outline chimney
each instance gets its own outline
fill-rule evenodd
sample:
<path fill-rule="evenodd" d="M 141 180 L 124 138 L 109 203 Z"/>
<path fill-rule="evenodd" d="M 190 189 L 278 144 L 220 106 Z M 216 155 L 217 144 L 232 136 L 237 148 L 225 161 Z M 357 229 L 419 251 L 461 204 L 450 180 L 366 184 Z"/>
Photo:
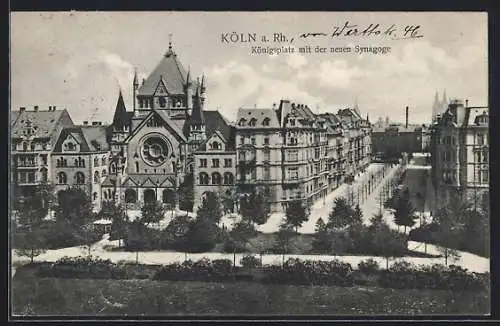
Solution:
<path fill-rule="evenodd" d="M 409 108 L 407 105 L 405 110 L 406 112 L 406 118 L 405 122 L 406 120 L 405 124 L 406 128 L 408 128 L 409 112 Z"/>
<path fill-rule="evenodd" d="M 88 121 L 83 121 L 83 125 L 88 125 Z"/>
<path fill-rule="evenodd" d="M 56 110 L 56 106 L 54 106 L 56 105 L 52 106 L 52 111 L 55 111 Z"/>
<path fill-rule="evenodd" d="M 19 112 L 23 112 L 27 109 L 25 107 L 20 107 Z"/>
<path fill-rule="evenodd" d="M 93 121 L 92 124 L 92 126 L 96 126 L 100 124 L 99 123 L 98 121 Z"/>
<path fill-rule="evenodd" d="M 467 98 L 465 102 L 466 103 L 465 107 L 467 108 L 468 107 L 468 103 L 469 101 Z"/>
<path fill-rule="evenodd" d="M 35 106 L 34 107 L 34 111 L 37 112 L 38 112 L 38 110 L 39 106 L 37 105 Z"/>
<path fill-rule="evenodd" d="M 146 84 L 145 83 L 145 79 L 143 77 L 142 81 L 142 85 Z"/>

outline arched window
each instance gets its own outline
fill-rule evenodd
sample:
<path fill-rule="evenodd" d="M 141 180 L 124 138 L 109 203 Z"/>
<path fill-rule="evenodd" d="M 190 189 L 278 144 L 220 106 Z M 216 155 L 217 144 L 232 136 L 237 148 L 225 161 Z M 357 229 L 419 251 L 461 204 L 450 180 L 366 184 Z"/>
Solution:
<path fill-rule="evenodd" d="M 220 179 L 222 179 L 220 174 L 221 173 L 216 172 L 212 173 L 212 184 L 216 185 L 220 185 L 222 180 Z"/>
<path fill-rule="evenodd" d="M 66 173 L 62 172 L 59 172 L 57 176 L 58 185 L 59 184 L 67 184 L 67 177 Z"/>
<path fill-rule="evenodd" d="M 99 160 L 96 156 L 94 159 L 94 166 L 97 166 L 95 167 L 99 166 Z"/>
<path fill-rule="evenodd" d="M 78 166 L 81 167 L 85 167 L 85 160 L 80 157 L 78 159 Z"/>
<path fill-rule="evenodd" d="M 102 160 L 102 164 L 103 166 L 107 165 L 107 162 L 106 157 L 103 157 Z"/>
<path fill-rule="evenodd" d="M 30 144 L 30 149 L 31 151 L 35 151 L 35 144 L 33 143 Z"/>
<path fill-rule="evenodd" d="M 201 172 L 199 175 L 199 181 L 201 185 L 208 185 L 209 183 L 209 177 L 207 173 Z"/>
<path fill-rule="evenodd" d="M 23 151 L 27 151 L 28 147 L 28 146 L 26 142 L 23 142 L 22 147 L 23 147 Z"/>
<path fill-rule="evenodd" d="M 106 170 L 102 170 L 102 175 L 101 173 L 102 177 L 105 177 L 107 175 L 107 171 Z"/>
<path fill-rule="evenodd" d="M 77 167 L 78 165 L 78 159 L 75 158 L 74 161 L 74 166 Z"/>
<path fill-rule="evenodd" d="M 85 183 L 85 175 L 81 172 L 77 172 L 75 175 L 75 180 L 76 184 L 81 185 Z"/>
<path fill-rule="evenodd" d="M 267 116 L 265 119 L 264 117 L 263 123 L 262 121 L 263 126 L 269 126 L 270 122 L 270 120 Z"/>
<path fill-rule="evenodd" d="M 137 162 L 135 162 L 135 172 L 138 173 L 139 173 L 139 163 Z"/>
<path fill-rule="evenodd" d="M 129 188 L 125 190 L 125 202 L 128 203 L 135 203 L 137 199 L 137 194 L 135 190 L 130 188 Z"/>
<path fill-rule="evenodd" d="M 162 195 L 162 202 L 165 204 L 175 205 L 176 198 L 176 194 L 173 190 L 169 189 L 164 189 Z"/>
<path fill-rule="evenodd" d="M 116 173 L 116 165 L 115 163 L 111 163 L 110 165 L 110 169 L 112 174 Z"/>
<path fill-rule="evenodd" d="M 226 185 L 232 185 L 234 182 L 234 177 L 232 173 L 230 172 L 226 172 L 224 173 L 224 177 L 223 184 Z"/>
<path fill-rule="evenodd" d="M 105 200 L 109 199 L 108 198 L 107 192 L 105 190 L 103 194 Z"/>
<path fill-rule="evenodd" d="M 93 199 L 94 201 L 97 200 L 98 194 L 99 193 L 95 192 L 93 194 Z"/>
<path fill-rule="evenodd" d="M 99 171 L 95 171 L 94 176 L 94 183 L 98 183 L 100 182 L 100 178 Z"/>
<path fill-rule="evenodd" d="M 216 141 L 213 141 L 211 145 L 211 148 L 217 150 L 219 150 L 221 147 L 220 143 Z"/>
<path fill-rule="evenodd" d="M 256 125 L 256 121 L 258 121 L 254 118 L 253 118 L 249 121 L 249 125 L 251 126 L 255 126 Z"/>
<path fill-rule="evenodd" d="M 243 118 L 239 120 L 238 125 L 240 126 L 244 126 L 246 122 L 246 119 Z"/>

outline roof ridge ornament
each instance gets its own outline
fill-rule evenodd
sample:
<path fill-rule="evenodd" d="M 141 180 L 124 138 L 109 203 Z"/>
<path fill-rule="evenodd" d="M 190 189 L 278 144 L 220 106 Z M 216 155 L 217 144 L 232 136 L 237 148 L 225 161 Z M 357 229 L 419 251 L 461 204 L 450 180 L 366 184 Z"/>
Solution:
<path fill-rule="evenodd" d="M 165 56 L 168 57 L 172 55 L 176 56 L 175 55 L 175 54 L 173 50 L 172 43 L 172 35 L 173 34 L 169 33 L 169 44 L 167 54 L 166 52 Z"/>

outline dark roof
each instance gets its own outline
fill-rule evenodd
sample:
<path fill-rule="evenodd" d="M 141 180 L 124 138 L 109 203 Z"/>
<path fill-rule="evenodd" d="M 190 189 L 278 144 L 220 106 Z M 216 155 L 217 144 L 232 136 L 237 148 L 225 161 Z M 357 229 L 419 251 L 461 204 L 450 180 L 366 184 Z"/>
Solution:
<path fill-rule="evenodd" d="M 107 126 L 74 126 L 76 127 L 64 128 L 62 131 L 58 139 L 54 148 L 54 152 L 62 152 L 62 145 L 63 143 L 69 135 L 73 136 L 80 145 L 80 152 L 94 152 L 105 151 L 109 150 L 109 146 L 107 140 Z"/>
<path fill-rule="evenodd" d="M 13 111 L 11 117 L 17 115 L 17 120 L 13 123 L 11 131 L 11 137 L 14 138 L 23 136 L 25 129 L 29 123 L 33 130 L 32 136 L 36 138 L 48 138 L 52 136 L 60 119 L 65 115 L 71 122 L 71 119 L 66 109 L 63 110 L 43 111 L 24 111 L 15 113 Z"/>
<path fill-rule="evenodd" d="M 250 127 L 247 122 L 249 122 L 252 118 L 256 119 L 255 128 L 279 128 L 280 126 L 279 122 L 277 118 L 276 114 L 272 108 L 239 108 L 237 114 L 237 122 L 238 126 L 242 119 L 245 119 L 246 123 L 240 127 L 246 128 Z M 263 123 L 266 118 L 267 118 L 269 122 L 268 126 L 264 126 Z"/>
<path fill-rule="evenodd" d="M 205 138 L 209 139 L 215 131 L 219 131 L 224 138 L 227 142 L 227 149 L 234 149 L 234 138 L 235 130 L 218 111 L 204 111 L 205 117 L 205 122 L 206 124 L 205 129 L 207 137 Z"/>
<path fill-rule="evenodd" d="M 190 119 L 190 123 L 195 124 L 203 124 L 205 121 L 204 113 L 203 110 L 200 96 L 198 87 L 194 98 L 192 113 Z"/>
<path fill-rule="evenodd" d="M 11 127 L 14 125 L 18 118 L 20 114 L 20 112 L 18 111 L 11 111 L 10 119 L 10 123 Z"/>
<path fill-rule="evenodd" d="M 120 128 L 124 126 L 130 126 L 133 115 L 133 112 L 127 112 L 124 102 L 121 90 L 120 91 L 119 96 L 118 98 L 114 116 L 113 119 L 113 126 Z"/>
<path fill-rule="evenodd" d="M 148 77 L 138 91 L 138 95 L 153 95 L 161 79 L 162 79 L 169 94 L 184 94 L 185 87 L 187 79 L 187 75 L 186 71 L 178 59 L 176 54 L 171 49 L 164 55 L 162 59 L 153 71 Z"/>

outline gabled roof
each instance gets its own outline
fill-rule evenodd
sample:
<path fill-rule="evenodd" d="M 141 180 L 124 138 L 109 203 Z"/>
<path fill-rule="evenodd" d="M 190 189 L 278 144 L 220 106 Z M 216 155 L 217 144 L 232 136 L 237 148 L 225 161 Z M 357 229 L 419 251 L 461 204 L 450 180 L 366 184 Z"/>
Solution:
<path fill-rule="evenodd" d="M 65 116 L 73 124 L 69 115 L 66 109 L 62 110 L 42 111 L 17 111 L 17 113 L 12 112 L 11 117 L 17 115 L 17 119 L 13 124 L 11 130 L 11 137 L 15 138 L 23 136 L 26 129 L 30 124 L 33 132 L 31 136 L 35 138 L 49 138 L 53 136 L 55 137 L 54 132 L 56 131 L 56 127 L 59 121 Z M 12 124 L 12 117 L 11 122 Z"/>
<path fill-rule="evenodd" d="M 10 119 L 10 123 L 11 127 L 15 124 L 20 114 L 20 112 L 18 111 L 11 111 Z"/>
<path fill-rule="evenodd" d="M 177 56 L 170 47 L 168 52 L 163 57 L 159 63 L 153 71 L 148 77 L 138 91 L 138 95 L 153 95 L 160 80 L 163 77 L 166 89 L 171 94 L 184 94 L 184 91 L 187 79 L 187 75 L 186 71 L 178 59 Z"/>
<path fill-rule="evenodd" d="M 102 181 L 101 187 L 114 187 L 116 184 L 117 177 L 113 175 L 108 175 L 103 182 Z"/>
<path fill-rule="evenodd" d="M 159 174 L 158 175 L 138 174 L 129 174 L 127 180 L 139 186 L 148 187 L 157 187 L 163 184 L 167 183 L 171 185 L 175 185 L 175 180 L 172 176 L 168 176 Z"/>
<path fill-rule="evenodd" d="M 179 128 L 179 123 L 175 122 L 175 120 L 170 119 L 167 115 L 163 110 L 158 110 L 152 109 L 142 120 L 137 127 L 135 127 L 131 134 L 125 139 L 125 143 L 131 140 L 137 133 L 147 122 L 151 117 L 155 114 L 160 117 L 171 130 L 174 131 L 174 135 L 180 138 L 182 142 L 187 142 L 186 136 L 183 132 L 182 128 Z M 181 119 L 182 123 L 185 123 L 182 121 Z"/>
<path fill-rule="evenodd" d="M 80 145 L 80 152 L 94 152 L 109 151 L 109 145 L 107 141 L 107 126 L 76 126 L 74 127 L 64 128 L 61 133 L 54 147 L 54 152 L 62 152 L 62 144 L 67 138 L 69 136 L 73 137 Z"/>
<path fill-rule="evenodd" d="M 215 131 L 219 131 L 223 137 L 226 141 L 227 150 L 231 150 L 234 149 L 234 138 L 235 130 L 218 111 L 205 111 L 205 128 L 207 139 L 211 137 Z"/>

